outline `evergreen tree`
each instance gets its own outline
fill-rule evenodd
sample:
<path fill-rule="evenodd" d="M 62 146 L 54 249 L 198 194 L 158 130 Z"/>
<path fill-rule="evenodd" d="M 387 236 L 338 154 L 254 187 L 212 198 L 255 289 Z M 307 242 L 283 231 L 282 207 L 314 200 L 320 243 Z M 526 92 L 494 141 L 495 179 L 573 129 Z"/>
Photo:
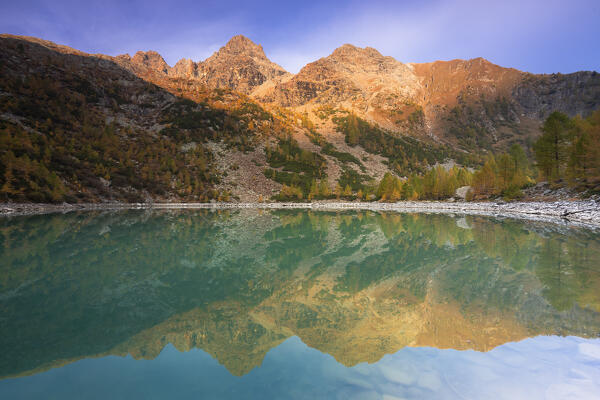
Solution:
<path fill-rule="evenodd" d="M 573 124 L 570 118 L 565 114 L 558 112 L 553 112 L 546 120 L 542 127 L 543 135 L 535 142 L 534 147 L 536 160 L 541 176 L 550 181 L 557 181 L 563 179 L 564 170 L 568 157 L 568 149 L 570 141 L 570 134 Z"/>
<path fill-rule="evenodd" d="M 525 152 L 522 146 L 516 143 L 509 148 L 509 153 L 513 160 L 514 164 L 514 169 L 516 174 L 527 175 L 529 174 L 529 161 Z"/>
<path fill-rule="evenodd" d="M 331 191 L 329 187 L 326 179 L 322 179 L 319 183 L 319 189 L 318 191 L 320 196 L 324 198 L 329 198 L 331 195 Z"/>
<path fill-rule="evenodd" d="M 347 122 L 348 126 L 347 137 L 347 142 L 353 146 L 358 144 L 360 135 L 359 123 L 358 118 L 353 114 L 349 114 Z"/>
<path fill-rule="evenodd" d="M 343 190 L 340 184 L 338 183 L 337 183 L 335 188 L 334 193 L 337 199 L 339 199 L 341 196 L 343 192 Z"/>
<path fill-rule="evenodd" d="M 498 178 L 496 182 L 496 187 L 497 191 L 502 192 L 509 188 L 513 183 L 513 179 L 516 172 L 514 159 L 507 153 L 504 153 L 497 157 L 497 164 Z"/>
<path fill-rule="evenodd" d="M 402 197 L 402 188 L 403 184 L 401 180 L 397 177 L 388 172 L 383 177 L 379 184 L 376 192 L 376 196 L 383 201 L 399 201 Z"/>
<path fill-rule="evenodd" d="M 348 197 L 352 196 L 352 191 L 351 187 L 347 184 L 344 189 L 343 194 L 344 197 Z"/>
<path fill-rule="evenodd" d="M 569 159 L 567 167 L 567 176 L 571 185 L 583 189 L 594 188 L 600 181 L 600 109 L 584 120 L 577 117 L 574 120 L 574 136 L 570 150 Z"/>
<path fill-rule="evenodd" d="M 319 193 L 319 189 L 317 185 L 317 183 L 315 179 L 313 179 L 311 184 L 310 191 L 308 196 L 308 200 L 312 200 L 317 197 L 318 197 Z"/>
<path fill-rule="evenodd" d="M 489 197 L 498 193 L 496 186 L 496 174 L 497 168 L 495 160 L 493 156 L 490 156 L 482 168 L 473 174 L 472 189 L 476 197 Z"/>

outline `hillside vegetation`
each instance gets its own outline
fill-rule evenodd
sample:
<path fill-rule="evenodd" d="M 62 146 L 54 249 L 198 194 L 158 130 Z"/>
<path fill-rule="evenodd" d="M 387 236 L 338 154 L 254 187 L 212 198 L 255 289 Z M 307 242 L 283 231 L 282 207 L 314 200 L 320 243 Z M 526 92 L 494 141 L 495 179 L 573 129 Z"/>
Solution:
<path fill-rule="evenodd" d="M 0 201 L 68 203 L 117 201 L 132 202 L 163 201 L 236 201 L 344 199 L 349 200 L 387 201 L 452 198 L 459 187 L 469 186 L 468 199 L 521 198 L 523 189 L 540 181 L 550 181 L 554 187 L 568 186 L 587 195 L 599 192 L 598 113 L 591 112 L 600 107 L 600 77 L 594 72 L 559 75 L 534 75 L 498 66 L 481 59 L 407 65 L 372 50 L 345 45 L 293 75 L 269 61 L 261 47 L 238 35 L 204 62 L 180 61 L 172 68 L 154 51 L 118 56 L 92 55 L 39 39 L 0 34 Z"/>

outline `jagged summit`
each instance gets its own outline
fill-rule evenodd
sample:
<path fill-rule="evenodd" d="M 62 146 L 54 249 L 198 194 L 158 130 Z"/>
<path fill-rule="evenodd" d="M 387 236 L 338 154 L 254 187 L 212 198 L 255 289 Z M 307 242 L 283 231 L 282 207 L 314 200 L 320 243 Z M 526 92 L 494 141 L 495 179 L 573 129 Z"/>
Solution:
<path fill-rule="evenodd" d="M 343 44 L 343 45 L 335 49 L 329 57 L 337 58 L 341 57 L 354 56 L 358 55 L 376 58 L 383 58 L 382 54 L 374 48 L 370 47 L 361 48 L 351 44 Z"/>
<path fill-rule="evenodd" d="M 226 44 L 226 45 L 221 48 L 218 53 L 223 52 L 230 54 L 238 55 L 240 54 L 247 55 L 253 57 L 258 57 L 267 58 L 261 45 L 255 43 L 248 38 L 242 35 L 236 35 L 231 38 Z"/>
<path fill-rule="evenodd" d="M 244 36 L 238 35 L 230 39 L 228 43 L 203 62 L 198 64 L 198 76 L 207 86 L 215 88 L 228 88 L 249 94 L 257 87 L 269 80 L 288 74 L 284 69 L 267 58 L 262 47 Z"/>
<path fill-rule="evenodd" d="M 225 45 L 204 61 L 195 62 L 187 58 L 180 59 L 172 68 L 167 64 L 160 54 L 154 51 L 138 52 L 132 57 L 125 55 L 114 57 L 117 62 L 139 75 L 147 77 L 151 76 L 159 80 L 167 78 L 181 78 L 193 80 L 210 88 L 225 88 L 248 94 L 267 81 L 290 74 L 281 67 L 268 59 L 261 45 L 255 43 L 243 35 L 235 35 Z"/>
<path fill-rule="evenodd" d="M 197 64 L 190 59 L 186 58 L 182 58 L 171 68 L 169 72 L 169 76 L 177 78 L 183 78 L 192 79 L 197 76 Z"/>
<path fill-rule="evenodd" d="M 361 115 L 381 114 L 381 109 L 392 109 L 397 103 L 404 104 L 414 98 L 420 98 L 420 85 L 417 78 L 409 67 L 391 57 L 384 56 L 372 47 L 361 48 L 350 44 L 344 44 L 336 49 L 328 56 L 308 64 L 289 80 L 277 84 L 267 93 L 261 93 L 260 101 L 291 107 L 303 106 L 309 103 L 334 105 L 341 108 L 361 110 Z"/>
<path fill-rule="evenodd" d="M 424 65 L 441 67 L 445 66 L 449 68 L 458 69 L 500 69 L 516 71 L 521 72 L 517 70 L 512 68 L 502 67 L 482 57 L 475 57 L 477 58 L 465 59 L 437 60 L 432 62 L 422 63 L 410 63 L 406 64 L 415 66 Z"/>
<path fill-rule="evenodd" d="M 151 50 L 145 52 L 143 51 L 138 51 L 131 59 L 132 64 L 142 65 L 151 70 L 161 73 L 167 74 L 170 69 L 169 65 L 165 61 L 161 55 L 158 52 Z"/>
<path fill-rule="evenodd" d="M 354 73 L 359 71 L 376 73 L 388 71 L 392 69 L 402 68 L 405 65 L 391 57 L 384 56 L 377 50 L 371 47 L 360 48 L 351 44 L 344 44 L 336 49 L 327 57 L 321 60 L 327 63 L 332 63 L 344 66 L 350 72 Z"/>
<path fill-rule="evenodd" d="M 281 67 L 268 59 L 261 45 L 255 43 L 243 35 L 236 35 L 230 39 L 227 43 L 211 56 L 202 63 L 207 65 L 214 64 L 221 64 L 225 62 L 233 63 L 235 65 L 252 63 L 269 69 L 276 70 L 285 73 L 286 71 Z"/>

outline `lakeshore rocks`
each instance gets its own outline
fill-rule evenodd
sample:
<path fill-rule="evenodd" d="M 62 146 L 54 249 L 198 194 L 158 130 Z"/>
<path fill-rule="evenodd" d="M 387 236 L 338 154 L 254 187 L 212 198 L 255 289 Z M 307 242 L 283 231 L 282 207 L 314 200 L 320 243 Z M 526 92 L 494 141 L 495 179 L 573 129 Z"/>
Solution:
<path fill-rule="evenodd" d="M 219 202 L 205 203 L 108 203 L 86 204 L 18 204 L 12 203 L 0 204 L 0 215 L 26 215 L 76 211 L 99 210 L 152 209 L 247 209 L 253 208 L 262 209 L 304 209 L 330 211 L 345 210 L 363 210 L 420 213 L 448 213 L 462 215 L 477 215 L 513 218 L 566 223 L 593 228 L 600 228 L 600 204 L 594 200 L 586 201 L 528 202 L 458 202 L 436 201 L 405 201 L 393 203 L 367 202 L 349 202 L 327 201 L 308 203 L 272 202 L 230 203 Z"/>

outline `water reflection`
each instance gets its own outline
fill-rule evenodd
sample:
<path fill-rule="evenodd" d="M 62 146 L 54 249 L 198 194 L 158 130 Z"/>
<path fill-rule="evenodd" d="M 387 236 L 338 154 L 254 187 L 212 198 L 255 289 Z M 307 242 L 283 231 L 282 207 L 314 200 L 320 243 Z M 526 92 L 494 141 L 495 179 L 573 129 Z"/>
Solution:
<path fill-rule="evenodd" d="M 598 233 L 519 221 L 495 221 L 487 218 L 364 212 L 338 213 L 295 211 L 186 211 L 176 212 L 131 211 L 115 213 L 88 213 L 7 219 L 0 220 L 0 377 L 32 374 L 90 356 L 131 354 L 135 358 L 154 359 L 169 342 L 181 351 L 199 348 L 210 354 L 234 375 L 245 375 L 261 363 L 267 352 L 293 336 L 346 366 L 377 361 L 409 345 L 487 351 L 505 343 L 539 335 L 572 335 L 588 338 L 600 337 L 600 242 Z"/>

